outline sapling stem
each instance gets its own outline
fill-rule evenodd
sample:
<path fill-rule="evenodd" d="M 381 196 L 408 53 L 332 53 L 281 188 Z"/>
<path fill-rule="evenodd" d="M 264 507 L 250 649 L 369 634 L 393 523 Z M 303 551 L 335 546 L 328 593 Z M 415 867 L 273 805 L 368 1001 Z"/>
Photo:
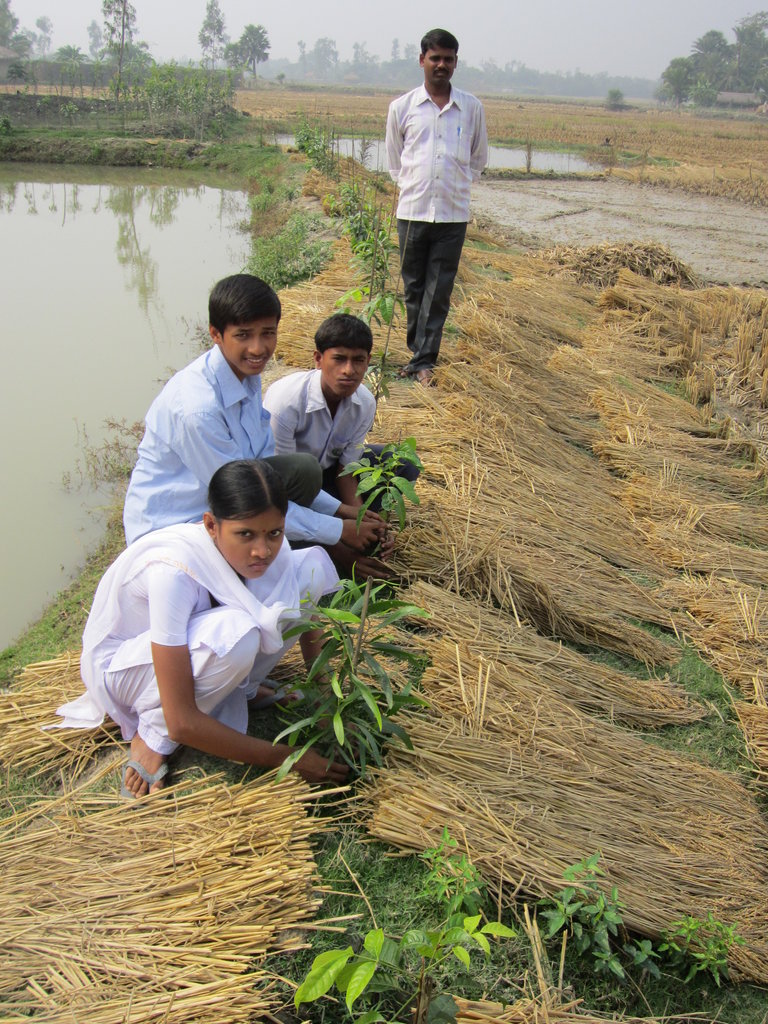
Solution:
<path fill-rule="evenodd" d="M 362 643 L 368 610 L 372 581 L 370 576 L 367 580 L 363 596 L 363 602 L 360 619 L 360 623 L 356 640 L 352 664 L 352 671 L 355 671 L 358 663 L 362 647 Z"/>

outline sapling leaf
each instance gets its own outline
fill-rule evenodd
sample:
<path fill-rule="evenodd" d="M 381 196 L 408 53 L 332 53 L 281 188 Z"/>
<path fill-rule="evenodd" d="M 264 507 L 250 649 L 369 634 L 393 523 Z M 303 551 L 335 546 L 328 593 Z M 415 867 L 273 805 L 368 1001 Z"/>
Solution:
<path fill-rule="evenodd" d="M 278 769 L 276 774 L 275 781 L 278 782 L 285 778 L 288 773 L 293 767 L 296 762 L 310 749 L 314 742 L 314 737 L 307 742 L 300 749 L 293 752 L 285 759 Z"/>
<path fill-rule="evenodd" d="M 316 958 L 308 975 L 296 991 L 294 995 L 294 1003 L 297 1009 L 302 1002 L 312 1002 L 328 992 L 339 974 L 354 953 L 352 946 L 342 950 L 332 950 L 320 955 Z"/>
<path fill-rule="evenodd" d="M 377 959 L 380 957 L 383 947 L 385 939 L 384 934 L 382 929 L 378 928 L 368 932 L 364 939 L 364 947 L 371 955 Z"/>
<path fill-rule="evenodd" d="M 517 936 L 517 932 L 513 929 L 499 922 L 492 921 L 485 924 L 481 930 L 482 933 L 498 937 L 509 938 L 513 938 Z"/>
<path fill-rule="evenodd" d="M 446 993 L 440 993 L 431 999 L 428 1006 L 425 1020 L 425 1024 L 456 1024 L 458 1010 L 458 1006 L 452 996 Z"/>
<path fill-rule="evenodd" d="M 470 956 L 467 950 L 463 946 L 457 945 L 452 948 L 453 954 L 459 959 L 464 966 L 468 969 L 470 968 Z"/>
<path fill-rule="evenodd" d="M 345 734 L 344 725 L 338 711 L 336 711 L 332 720 L 334 732 L 338 743 L 340 747 L 344 747 Z"/>
<path fill-rule="evenodd" d="M 362 697 L 372 716 L 376 722 L 380 732 L 382 729 L 382 718 L 381 713 L 369 688 L 361 683 L 357 687 L 358 691 Z"/>
<path fill-rule="evenodd" d="M 365 990 L 371 980 L 377 969 L 377 963 L 374 961 L 368 961 L 357 964 L 348 982 L 345 1001 L 348 1009 L 351 1011 L 354 1003 Z"/>
<path fill-rule="evenodd" d="M 277 743 L 281 741 L 286 737 L 298 732 L 305 728 L 314 724 L 314 716 L 304 718 L 297 722 L 291 724 L 284 729 L 274 738 L 273 743 Z"/>
<path fill-rule="evenodd" d="M 411 481 L 398 476 L 394 478 L 392 482 L 394 486 L 398 488 L 413 504 L 418 505 L 420 504 L 420 500 Z"/>
<path fill-rule="evenodd" d="M 356 1018 L 356 1024 L 378 1024 L 386 1020 L 379 1011 L 375 1009 L 367 1011 Z"/>
<path fill-rule="evenodd" d="M 360 622 L 359 616 L 355 615 L 354 612 L 343 609 L 335 608 L 325 608 L 322 613 L 329 619 L 334 622 L 347 623 L 358 627 Z"/>

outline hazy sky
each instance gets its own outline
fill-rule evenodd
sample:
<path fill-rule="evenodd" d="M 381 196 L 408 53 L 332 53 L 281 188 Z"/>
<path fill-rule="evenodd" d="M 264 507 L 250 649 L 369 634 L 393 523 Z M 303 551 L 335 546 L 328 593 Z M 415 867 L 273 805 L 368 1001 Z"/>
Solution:
<path fill-rule="evenodd" d="M 674 56 L 688 55 L 692 41 L 711 29 L 721 30 L 732 43 L 732 27 L 739 19 L 760 10 L 760 4 L 731 0 L 514 0 L 424 0 L 416 5 L 410 0 L 286 0 L 262 5 L 246 0 L 219 0 L 230 38 L 237 38 L 246 23 L 264 24 L 271 42 L 271 56 L 297 60 L 299 38 L 310 48 L 318 37 L 327 36 L 335 40 L 342 59 L 351 58 L 353 42 L 365 42 L 370 53 L 388 60 L 393 38 L 416 44 L 427 29 L 438 26 L 452 31 L 460 41 L 460 60 L 478 66 L 491 58 L 501 66 L 512 59 L 542 71 L 572 70 L 657 78 Z M 156 59 L 200 59 L 197 35 L 205 13 L 206 0 L 134 0 L 139 38 L 146 40 Z M 70 43 L 88 51 L 87 23 L 101 20 L 100 0 L 9 0 L 22 26 L 32 28 L 37 18 L 46 14 L 54 24 L 53 48 Z"/>

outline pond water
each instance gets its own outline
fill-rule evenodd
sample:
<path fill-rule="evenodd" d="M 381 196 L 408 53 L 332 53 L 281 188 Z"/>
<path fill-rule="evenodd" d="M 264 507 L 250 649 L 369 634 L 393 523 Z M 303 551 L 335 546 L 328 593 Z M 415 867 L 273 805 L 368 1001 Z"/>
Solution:
<path fill-rule="evenodd" d="M 541 150 L 534 150 L 532 156 L 532 169 L 536 171 L 554 171 L 560 173 L 569 173 L 593 171 L 594 166 L 580 157 L 568 152 Z M 370 170 L 382 170 L 386 168 L 385 144 L 383 140 L 367 140 L 362 144 L 360 139 L 348 138 L 335 139 L 339 153 L 343 156 L 351 156 L 359 160 L 364 156 L 364 165 Z M 490 145 L 488 167 L 494 169 L 526 169 L 526 151 L 522 149 Z M 286 134 L 277 134 L 276 141 L 278 145 L 295 146 L 295 136 Z"/>
<path fill-rule="evenodd" d="M 72 577 L 103 533 L 107 495 L 82 482 L 83 445 L 98 446 L 109 433 L 106 420 L 138 422 L 165 380 L 200 351 L 200 330 L 207 325 L 207 295 L 215 280 L 243 269 L 248 255 L 248 235 L 240 229 L 249 214 L 246 194 L 226 187 L 195 183 L 190 175 L 155 171 L 61 168 L 0 164 L 0 236 L 4 258 L 2 289 L 4 367 L 0 425 L 4 441 L 0 458 L 7 524 L 0 542 L 0 648 L 13 640 Z"/>

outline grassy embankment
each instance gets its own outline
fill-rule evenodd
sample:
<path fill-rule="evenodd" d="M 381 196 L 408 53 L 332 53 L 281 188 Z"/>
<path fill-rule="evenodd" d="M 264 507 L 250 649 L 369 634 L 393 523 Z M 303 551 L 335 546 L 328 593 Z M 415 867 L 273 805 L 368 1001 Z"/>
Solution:
<path fill-rule="evenodd" d="M 354 889 L 350 875 L 359 880 L 384 929 L 396 933 L 427 912 L 421 891 L 425 870 L 418 859 L 386 860 L 387 850 L 379 844 L 363 844 L 358 830 L 348 827 L 325 834 L 320 851 L 320 866 L 324 884 L 333 890 Z M 748 985 L 716 992 L 711 984 L 701 980 L 685 989 L 668 978 L 656 983 L 646 979 L 642 993 L 597 977 L 570 960 L 567 968 L 574 988 L 592 1005 L 635 1012 L 677 1012 L 723 1008 L 722 1019 L 747 1024 L 764 1020 L 768 1008 L 763 992 Z M 93 590 L 104 568 L 123 544 L 119 521 L 111 523 L 105 544 L 92 556 L 80 577 L 58 597 L 37 624 L 1 655 L 0 666 L 5 682 L 23 664 L 77 648 Z M 492 990 L 495 996 L 510 994 L 530 966 L 528 952 L 522 942 L 511 953 L 496 954 L 467 984 L 468 995 Z M 738 769 L 742 751 L 730 714 L 720 730 L 717 714 L 708 719 L 706 742 L 699 745 L 689 729 L 674 745 L 684 746 L 705 761 L 721 762 L 726 751 L 728 768 Z M 714 701 L 722 709 L 729 704 L 722 681 L 690 654 L 675 671 L 700 697 Z M 279 100 L 290 104 L 284 109 L 264 109 L 264 118 L 281 125 L 301 113 L 332 117 L 337 97 L 310 96 L 315 108 L 303 108 L 294 91 Z M 228 170 L 236 171 L 242 159 L 245 174 L 252 171 L 255 143 L 241 141 L 221 144 L 221 156 L 207 149 L 205 159 L 222 160 Z M 267 179 L 254 177 L 250 188 L 255 196 L 278 192 L 283 173 L 290 170 L 289 163 L 278 160 Z M 297 979 L 323 943 L 336 944 L 318 932 L 312 951 L 281 965 L 281 971 Z M 328 915 L 349 913 L 361 909 L 357 895 L 329 895 L 325 909 Z M 387 97 L 366 97 L 372 106 L 357 126 L 364 132 L 370 130 L 386 105 Z M 514 104 L 502 114 L 495 101 L 489 103 L 489 120 L 495 133 L 516 117 Z M 540 123 L 538 138 L 555 137 L 555 124 Z M 61 142 L 61 152 L 78 153 L 74 138 Z M 341 1008 L 327 1008 L 324 1019 L 341 1020 Z M 563 120 L 563 134 L 568 145 L 575 145 Z M 603 130 L 598 119 L 591 129 L 593 134 Z M 344 97 L 345 117 L 349 118 L 349 97 Z M 271 101 L 279 97 L 271 91 L 263 95 Z M 78 145 L 94 145 L 84 135 Z M 335 130 L 347 133 L 343 120 Z M 536 103 L 536 115 L 542 113 L 542 106 Z M 676 160 L 671 146 L 668 156 Z M 678 155 L 687 149 L 682 143 Z"/>

